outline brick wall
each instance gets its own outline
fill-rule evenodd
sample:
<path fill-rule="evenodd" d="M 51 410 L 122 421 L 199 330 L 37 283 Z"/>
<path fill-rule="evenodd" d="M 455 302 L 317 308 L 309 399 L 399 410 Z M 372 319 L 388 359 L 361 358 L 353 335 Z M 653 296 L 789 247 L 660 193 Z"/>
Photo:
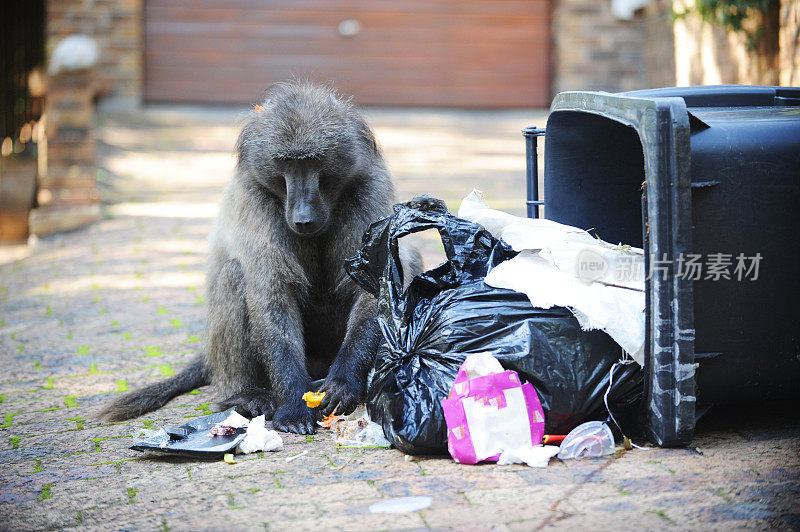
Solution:
<path fill-rule="evenodd" d="M 49 55 L 62 38 L 75 33 L 89 35 L 97 41 L 100 51 L 100 57 L 96 68 L 98 92 L 104 97 L 135 105 L 141 102 L 142 92 L 142 62 L 143 52 L 142 19 L 143 0 L 47 0 L 47 51 Z"/>
<path fill-rule="evenodd" d="M 75 228 L 92 222 L 100 217 L 100 198 L 96 182 L 94 103 L 97 96 L 129 106 L 140 105 L 142 97 L 142 60 L 143 54 L 142 21 L 143 0 L 47 0 L 46 49 L 48 60 L 59 43 L 67 36 L 80 34 L 92 37 L 98 45 L 99 57 L 91 68 L 65 71 L 49 76 L 44 117 L 46 140 L 40 143 L 40 170 L 38 178 L 37 208 L 29 214 L 30 232 L 38 236 Z"/>
<path fill-rule="evenodd" d="M 651 88 L 650 69 L 654 72 L 670 71 L 670 63 L 650 65 L 650 61 L 660 61 L 665 57 L 669 59 L 671 54 L 660 52 L 651 56 L 647 49 L 648 31 L 659 22 L 639 11 L 632 20 L 619 20 L 612 14 L 610 0 L 555 0 L 553 4 L 553 28 L 554 52 L 553 93 L 569 90 L 600 90 L 615 92 Z M 660 85 L 664 83 L 658 76 L 654 76 Z M 670 44 L 667 38 L 666 47 Z"/>
<path fill-rule="evenodd" d="M 76 228 L 97 220 L 100 216 L 100 198 L 95 179 L 94 97 L 96 93 L 96 76 L 94 68 L 66 71 L 50 76 L 43 121 L 45 125 L 46 139 L 39 144 L 39 155 L 47 162 L 41 166 L 38 181 L 37 206 L 29 215 L 30 233 L 37 235 L 44 235 Z"/>
<path fill-rule="evenodd" d="M 603 90 L 612 92 L 655 87 L 724 84 L 800 85 L 800 3 L 796 0 L 782 0 L 780 13 L 779 54 L 777 65 L 749 52 L 745 36 L 704 22 L 695 12 L 678 17 L 673 24 L 673 13 L 684 13 L 694 4 L 694 0 L 656 0 L 636 13 L 631 21 L 619 20 L 612 15 L 610 0 L 553 0 L 553 37 L 554 41 L 553 76 L 553 93 L 568 90 Z"/>

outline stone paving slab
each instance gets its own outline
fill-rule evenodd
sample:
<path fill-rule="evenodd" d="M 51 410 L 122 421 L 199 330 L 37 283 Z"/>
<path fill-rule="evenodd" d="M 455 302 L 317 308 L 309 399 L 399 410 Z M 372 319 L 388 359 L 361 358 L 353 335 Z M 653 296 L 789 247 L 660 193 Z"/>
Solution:
<path fill-rule="evenodd" d="M 134 432 L 206 414 L 212 398 L 207 387 L 174 399 L 163 409 L 126 423 L 100 424 L 91 414 L 113 396 L 179 371 L 202 346 L 205 308 L 203 268 L 207 237 L 222 187 L 231 174 L 238 109 L 154 108 L 131 114 L 104 113 L 100 118 L 100 180 L 106 200 L 106 218 L 90 227 L 39 241 L 28 257 L 20 260 L 18 250 L 0 256 L 0 454 L 0 516 L 3 528 L 18 530 L 252 530 L 382 530 L 701 529 L 800 529 L 800 418 L 793 405 L 766 405 L 712 413 L 700 422 L 692 448 L 635 450 L 612 457 L 577 461 L 552 460 L 548 469 L 493 465 L 461 466 L 446 457 L 407 457 L 395 450 L 337 448 L 326 430 L 312 437 L 285 434 L 283 451 L 240 457 L 235 465 L 178 458 L 150 458 L 129 449 Z M 542 111 L 477 112 L 374 109 L 367 111 L 398 181 L 401 201 L 421 192 L 444 198 L 452 211 L 474 185 L 484 190 L 491 205 L 520 215 L 524 212 L 524 147 L 518 130 L 527 125 L 545 123 Z M 370 504 L 391 498 L 422 495 L 433 497 L 430 509 L 395 515 L 369 513 Z M 427 265 L 434 266 L 441 247 L 434 237 L 423 237 L 420 242 Z M 285 458 L 309 452 L 288 463 Z"/>

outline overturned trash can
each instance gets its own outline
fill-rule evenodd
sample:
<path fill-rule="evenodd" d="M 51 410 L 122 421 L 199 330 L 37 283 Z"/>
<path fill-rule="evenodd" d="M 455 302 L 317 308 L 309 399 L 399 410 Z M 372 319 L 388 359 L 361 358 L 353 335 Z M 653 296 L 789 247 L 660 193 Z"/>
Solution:
<path fill-rule="evenodd" d="M 566 92 L 555 96 L 545 133 L 544 216 L 548 219 L 590 230 L 604 240 L 645 248 L 646 299 L 645 390 L 642 406 L 648 438 L 662 446 L 686 446 L 692 440 L 696 417 L 713 404 L 779 399 L 800 396 L 800 282 L 797 271 L 800 258 L 797 236 L 800 220 L 800 88 L 717 86 L 660 89 L 613 94 L 598 92 Z M 539 203 L 534 179 L 529 182 L 529 206 Z M 536 174 L 530 169 L 536 158 L 528 156 L 529 180 Z M 533 129 L 527 135 L 530 148 L 536 139 Z"/>

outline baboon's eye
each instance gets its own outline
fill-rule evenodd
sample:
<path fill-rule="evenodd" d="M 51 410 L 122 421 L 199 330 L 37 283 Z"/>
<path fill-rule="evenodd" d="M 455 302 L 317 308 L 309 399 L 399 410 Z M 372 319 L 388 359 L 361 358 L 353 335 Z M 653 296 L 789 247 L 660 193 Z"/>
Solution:
<path fill-rule="evenodd" d="M 285 192 L 287 187 L 286 182 L 285 175 L 278 173 L 273 174 L 273 182 L 276 188 Z"/>
<path fill-rule="evenodd" d="M 322 188 L 329 188 L 335 184 L 335 178 L 332 173 L 328 172 L 319 172 L 319 186 Z"/>

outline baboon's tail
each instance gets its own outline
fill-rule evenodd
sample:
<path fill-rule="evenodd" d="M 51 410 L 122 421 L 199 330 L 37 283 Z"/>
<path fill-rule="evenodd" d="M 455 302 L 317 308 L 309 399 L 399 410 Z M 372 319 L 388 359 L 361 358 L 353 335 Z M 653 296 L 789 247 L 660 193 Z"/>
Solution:
<path fill-rule="evenodd" d="M 96 414 L 97 418 L 107 421 L 121 421 L 137 417 L 161 407 L 174 397 L 209 383 L 208 373 L 205 365 L 203 356 L 198 356 L 184 369 L 176 375 L 168 379 L 122 395 Z"/>

